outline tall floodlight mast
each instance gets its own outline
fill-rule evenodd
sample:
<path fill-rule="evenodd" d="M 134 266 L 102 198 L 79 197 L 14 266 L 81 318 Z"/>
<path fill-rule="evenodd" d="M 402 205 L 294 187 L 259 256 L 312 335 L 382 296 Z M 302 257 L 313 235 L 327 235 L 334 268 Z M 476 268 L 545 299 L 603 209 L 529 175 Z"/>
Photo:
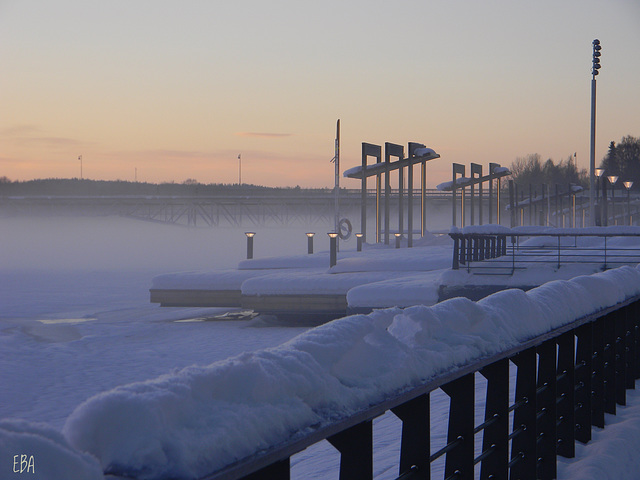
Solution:
<path fill-rule="evenodd" d="M 590 193 L 589 197 L 590 215 L 590 222 L 592 226 L 596 226 L 595 217 L 594 201 L 595 185 L 595 141 L 596 119 L 596 77 L 598 74 L 601 67 L 600 63 L 601 49 L 600 41 L 596 39 L 592 41 L 593 49 L 592 70 L 591 93 L 591 125 L 590 148 Z"/>

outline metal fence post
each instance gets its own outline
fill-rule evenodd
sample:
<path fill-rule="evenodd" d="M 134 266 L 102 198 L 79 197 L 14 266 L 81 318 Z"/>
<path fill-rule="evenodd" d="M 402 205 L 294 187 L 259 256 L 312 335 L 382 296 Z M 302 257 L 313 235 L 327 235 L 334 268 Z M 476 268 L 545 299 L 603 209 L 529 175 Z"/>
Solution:
<path fill-rule="evenodd" d="M 391 410 L 402 422 L 402 433 L 399 469 L 399 475 L 403 475 L 414 467 L 415 471 L 411 478 L 426 480 L 430 480 L 430 466 L 429 462 L 430 450 L 430 403 L 429 394 L 424 394 Z"/>
<path fill-rule="evenodd" d="M 508 479 L 509 429 L 509 359 L 503 359 L 482 369 L 480 373 L 487 379 L 487 385 L 485 407 L 485 427 L 483 433 L 483 452 L 492 452 L 482 460 L 481 467 L 480 479 L 485 480 L 501 478 Z"/>
<path fill-rule="evenodd" d="M 566 333 L 558 338 L 557 381 L 557 393 L 558 397 L 557 402 L 557 454 L 567 458 L 573 458 L 575 454 L 575 369 L 575 338 L 574 331 Z"/>
<path fill-rule="evenodd" d="M 592 425 L 600 428 L 604 428 L 605 401 L 604 402 L 605 392 L 604 365 L 604 316 L 593 322 L 593 344 L 592 367 Z"/>
<path fill-rule="evenodd" d="M 617 378 L 616 373 L 615 342 L 615 312 L 609 314 L 604 317 L 604 346 L 603 353 L 604 395 L 604 404 L 605 412 L 616 415 L 616 382 Z"/>
<path fill-rule="evenodd" d="M 510 467 L 511 471 L 511 478 L 518 479 L 530 478 L 536 471 L 536 355 L 535 348 L 529 348 L 511 359 L 517 367 L 515 397 L 513 420 L 512 442 Z"/>
<path fill-rule="evenodd" d="M 556 441 L 557 435 L 556 418 L 557 380 L 556 353 L 556 342 L 554 338 L 536 347 L 539 359 L 538 364 L 537 401 L 537 424 L 536 429 L 537 439 L 537 449 L 536 453 L 537 465 L 537 479 L 556 479 Z"/>
<path fill-rule="evenodd" d="M 627 359 L 625 339 L 626 339 L 626 307 L 616 311 L 612 314 L 614 323 L 613 327 L 614 331 L 615 379 L 615 397 L 617 405 L 626 405 L 627 369 Z"/>
<path fill-rule="evenodd" d="M 369 420 L 356 425 L 339 433 L 327 438 L 327 440 L 341 453 L 339 480 L 371 480 L 373 475 L 372 421 Z"/>
<path fill-rule="evenodd" d="M 592 376 L 593 368 L 592 364 L 593 352 L 593 324 L 591 322 L 581 326 L 576 329 L 577 342 L 576 355 L 575 386 L 576 384 L 575 401 L 576 408 L 575 413 L 575 418 L 576 428 L 575 432 L 576 440 L 585 443 L 591 440 L 592 390 Z"/>
<path fill-rule="evenodd" d="M 286 458 L 286 459 L 276 462 L 243 478 L 243 480 L 290 480 L 290 458 Z"/>
<path fill-rule="evenodd" d="M 471 373 L 440 387 L 450 398 L 449 420 L 447 441 L 448 445 L 457 442 L 457 446 L 446 453 L 445 466 L 445 479 L 455 475 L 458 480 L 473 480 L 474 472 L 474 374 Z"/>

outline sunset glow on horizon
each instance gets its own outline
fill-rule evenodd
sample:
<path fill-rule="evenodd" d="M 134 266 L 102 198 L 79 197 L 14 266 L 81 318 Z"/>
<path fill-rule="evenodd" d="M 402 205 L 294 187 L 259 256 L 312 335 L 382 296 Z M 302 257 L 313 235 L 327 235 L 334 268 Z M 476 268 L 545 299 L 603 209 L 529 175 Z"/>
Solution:
<path fill-rule="evenodd" d="M 517 158 L 536 153 L 559 162 L 576 153 L 579 167 L 588 169 L 592 39 L 599 38 L 602 44 L 602 68 L 597 78 L 597 164 L 610 144 L 626 135 L 640 136 L 640 3 L 635 0 L 613 0 L 604 4 L 595 0 L 487 1 L 325 1 L 321 2 L 245 0 L 237 2 L 156 0 L 89 2 L 82 0 L 0 0 L 0 175 L 13 180 L 80 177 L 80 154 L 84 178 L 100 180 L 136 180 L 156 183 L 194 179 L 202 183 L 238 183 L 240 154 L 243 183 L 271 186 L 333 187 L 333 156 L 336 120 L 341 119 L 341 171 L 360 164 L 361 142 L 380 144 L 422 142 L 442 156 L 428 165 L 428 187 L 450 179 L 452 162 L 509 165 Z M 357 180 L 341 179 L 342 186 L 358 188 Z"/>

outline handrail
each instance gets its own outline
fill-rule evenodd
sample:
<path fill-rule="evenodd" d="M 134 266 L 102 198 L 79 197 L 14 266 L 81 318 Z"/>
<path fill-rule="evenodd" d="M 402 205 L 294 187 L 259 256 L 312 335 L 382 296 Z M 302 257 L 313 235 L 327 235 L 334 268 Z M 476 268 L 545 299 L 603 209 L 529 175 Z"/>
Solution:
<path fill-rule="evenodd" d="M 470 273 L 473 268 L 482 266 L 485 274 L 501 274 L 498 269 L 503 269 L 502 274 L 512 275 L 517 268 L 522 268 L 524 264 L 537 263 L 552 264 L 559 269 L 562 264 L 575 263 L 595 263 L 602 266 L 603 271 L 614 265 L 640 263 L 640 240 L 637 246 L 629 247 L 612 247 L 607 244 L 607 240 L 614 237 L 640 237 L 640 227 L 555 228 L 527 227 L 508 228 L 497 226 L 490 226 L 485 228 L 477 228 L 453 229 L 448 235 L 454 240 L 452 269 L 457 270 L 463 264 Z M 521 245 L 520 239 L 533 237 L 548 237 L 556 239 L 552 245 Z M 577 238 L 604 238 L 603 247 L 578 246 Z M 574 238 L 573 245 L 562 244 L 562 238 Z M 489 273 L 487 269 L 494 269 L 494 273 Z M 511 240 L 507 246 L 507 238 Z M 492 260 L 488 264 L 485 260 Z"/>
<path fill-rule="evenodd" d="M 481 463 L 481 478 L 507 478 L 509 471 L 513 478 L 528 478 L 536 471 L 536 478 L 549 479 L 556 477 L 556 455 L 574 456 L 576 440 L 589 442 L 592 425 L 604 427 L 604 412 L 615 413 L 615 404 L 625 404 L 625 388 L 632 388 L 640 374 L 640 294 L 624 301 L 583 317 L 516 346 L 448 372 L 344 419 L 296 436 L 206 476 L 201 480 L 262 479 L 289 479 L 290 456 L 326 438 L 341 452 L 340 478 L 372 478 L 371 420 L 390 410 L 402 420 L 403 427 L 399 479 L 428 478 L 429 461 L 441 454 L 446 455 L 445 478 L 473 479 L 475 463 Z M 429 393 L 440 388 L 451 398 L 448 445 L 431 456 L 428 436 Z M 474 376 L 480 372 L 487 380 L 485 422 L 474 427 Z M 514 404 L 508 404 L 509 362 L 515 364 L 517 371 Z M 474 434 L 483 434 L 483 453 L 474 458 Z M 513 431 L 509 432 L 509 415 L 512 416 Z"/>

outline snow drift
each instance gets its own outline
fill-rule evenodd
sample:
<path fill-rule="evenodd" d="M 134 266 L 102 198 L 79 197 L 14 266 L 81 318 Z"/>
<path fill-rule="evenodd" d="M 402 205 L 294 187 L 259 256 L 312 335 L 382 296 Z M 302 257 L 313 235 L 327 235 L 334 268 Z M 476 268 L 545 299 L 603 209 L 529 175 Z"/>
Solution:
<path fill-rule="evenodd" d="M 459 297 L 430 307 L 393 308 L 343 318 L 306 332 L 278 347 L 245 354 L 203 367 L 193 366 L 148 381 L 122 386 L 90 398 L 72 413 L 63 428 L 64 440 L 77 449 L 95 456 L 106 471 L 118 471 L 146 479 L 171 477 L 194 478 L 207 474 L 259 450 L 361 410 L 411 386 L 471 361 L 497 353 L 573 320 L 615 304 L 640 293 L 640 271 L 629 266 L 598 274 L 551 282 L 526 293 L 519 290 L 502 291 L 476 303 Z"/>

